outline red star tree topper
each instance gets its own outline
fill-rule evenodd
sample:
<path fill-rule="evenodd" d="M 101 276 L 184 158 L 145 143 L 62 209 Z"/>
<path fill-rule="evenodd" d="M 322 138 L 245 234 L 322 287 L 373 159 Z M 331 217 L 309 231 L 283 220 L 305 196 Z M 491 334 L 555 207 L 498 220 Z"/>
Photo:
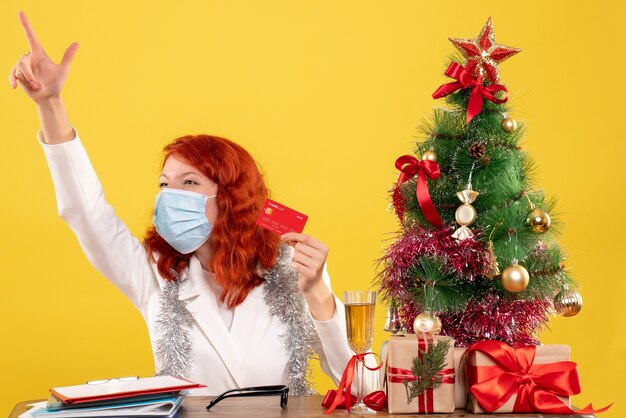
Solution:
<path fill-rule="evenodd" d="M 489 18 L 479 35 L 474 39 L 448 38 L 453 44 L 463 55 L 467 60 L 465 69 L 473 74 L 478 74 L 482 76 L 492 83 L 497 83 L 499 79 L 499 69 L 498 64 L 521 51 L 521 49 L 495 43 L 495 35 L 491 23 L 491 18 Z"/>

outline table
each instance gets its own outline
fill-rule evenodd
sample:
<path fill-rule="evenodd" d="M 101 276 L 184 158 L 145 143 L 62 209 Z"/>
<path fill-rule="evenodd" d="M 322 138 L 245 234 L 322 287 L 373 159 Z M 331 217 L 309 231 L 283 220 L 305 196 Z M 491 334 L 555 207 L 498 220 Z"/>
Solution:
<path fill-rule="evenodd" d="M 213 397 L 190 397 L 185 400 L 180 418 L 244 417 L 262 417 L 266 418 L 279 417 L 290 417 L 303 418 L 316 417 L 320 418 L 338 416 L 347 417 L 346 410 L 335 410 L 331 415 L 323 415 L 324 410 L 321 406 L 322 396 L 299 397 L 293 396 L 288 399 L 288 406 L 284 410 L 279 407 L 279 397 L 264 397 L 228 398 L 221 401 L 208 412 L 205 407 Z M 391 415 L 385 410 L 369 416 L 396 417 L 405 418 L 413 416 L 424 418 L 442 418 L 451 417 L 455 418 L 488 417 L 519 418 L 540 418 L 544 417 L 557 418 L 573 417 L 582 418 L 594 418 L 593 414 L 577 415 L 523 414 L 471 414 L 464 410 L 457 410 L 451 414 Z M 9 418 L 16 418 L 28 409 L 27 405 L 42 400 L 21 402 L 15 406 Z M 352 417 L 359 417 L 353 413 Z"/>

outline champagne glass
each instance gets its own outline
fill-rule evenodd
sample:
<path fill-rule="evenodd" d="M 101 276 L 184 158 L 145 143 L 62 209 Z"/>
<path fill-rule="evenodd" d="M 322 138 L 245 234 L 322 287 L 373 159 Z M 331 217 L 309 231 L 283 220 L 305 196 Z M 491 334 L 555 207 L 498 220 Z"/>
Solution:
<path fill-rule="evenodd" d="M 346 314 L 347 336 L 350 348 L 357 354 L 362 354 L 368 352 L 373 342 L 374 332 L 374 312 L 376 297 L 376 291 L 346 291 L 344 294 L 344 302 Z M 363 378 L 364 366 L 363 361 L 357 359 L 356 364 L 357 400 L 356 404 L 351 407 L 350 411 L 357 414 L 374 414 L 375 412 L 366 406 L 363 402 Z"/>

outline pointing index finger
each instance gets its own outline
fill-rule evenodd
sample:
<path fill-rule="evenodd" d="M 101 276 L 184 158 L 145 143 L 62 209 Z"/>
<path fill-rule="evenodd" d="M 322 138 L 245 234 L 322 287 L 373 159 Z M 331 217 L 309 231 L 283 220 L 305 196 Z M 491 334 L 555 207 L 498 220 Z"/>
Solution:
<path fill-rule="evenodd" d="M 21 10 L 18 15 L 20 22 L 24 30 L 29 45 L 32 52 L 44 50 L 36 35 L 28 19 L 24 13 Z"/>

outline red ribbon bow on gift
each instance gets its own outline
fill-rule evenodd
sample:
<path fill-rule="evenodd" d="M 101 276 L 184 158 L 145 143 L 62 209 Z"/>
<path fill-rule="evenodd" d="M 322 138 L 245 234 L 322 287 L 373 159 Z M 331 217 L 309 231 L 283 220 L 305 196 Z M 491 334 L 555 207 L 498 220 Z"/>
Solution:
<path fill-rule="evenodd" d="M 404 383 L 404 381 L 412 382 L 413 381 L 419 379 L 419 377 L 415 376 L 411 370 L 393 367 L 389 367 L 387 370 L 389 383 Z M 419 395 L 417 404 L 418 408 L 418 413 L 431 413 L 435 412 L 434 403 L 434 396 L 433 389 L 429 388 Z M 442 376 L 441 383 L 444 384 L 455 384 L 455 372 L 453 368 L 443 368 L 438 374 Z"/>
<path fill-rule="evenodd" d="M 483 78 L 480 76 L 475 77 L 460 64 L 452 62 L 444 74 L 458 81 L 441 85 L 431 96 L 435 99 L 444 97 L 462 88 L 472 88 L 466 114 L 466 123 L 469 123 L 477 114 L 481 112 L 484 98 L 494 103 L 499 104 L 506 102 L 508 98 L 508 90 L 503 85 L 497 84 L 493 84 L 486 86 L 483 85 Z M 500 91 L 505 93 L 503 99 L 498 99 L 493 93 Z"/>
<path fill-rule="evenodd" d="M 419 379 L 414 375 L 412 371 L 407 369 L 393 367 L 389 367 L 388 370 L 389 382 L 394 383 L 403 383 L 405 380 L 409 382 Z M 438 374 L 442 376 L 441 383 L 444 384 L 455 384 L 455 370 L 452 368 L 443 368 Z"/>
<path fill-rule="evenodd" d="M 420 161 L 412 155 L 405 155 L 398 158 L 395 163 L 395 167 L 401 172 L 394 193 L 393 199 L 398 217 L 402 222 L 404 210 L 401 201 L 399 187 L 403 183 L 412 178 L 417 174 L 418 178 L 416 185 L 416 195 L 419 205 L 427 220 L 431 224 L 439 228 L 443 226 L 443 222 L 432 201 L 428 189 L 428 184 L 426 178 L 437 179 L 441 173 L 437 163 L 430 160 L 424 160 Z"/>
<path fill-rule="evenodd" d="M 466 366 L 467 386 L 482 408 L 489 412 L 493 412 L 506 403 L 511 396 L 517 395 L 513 410 L 514 413 L 535 412 L 554 414 L 586 414 L 603 412 L 608 409 L 611 405 L 595 411 L 591 404 L 581 410 L 575 411 L 571 409 L 558 398 L 558 396 L 571 396 L 581 392 L 579 378 L 575 363 L 570 361 L 564 361 L 545 364 L 533 364 L 536 350 L 535 346 L 524 346 L 515 348 L 501 342 L 488 340 L 477 343 L 467 348 L 466 355 L 472 351 L 481 351 L 497 364 L 493 366 Z"/>
<path fill-rule="evenodd" d="M 399 383 L 410 382 L 420 379 L 410 370 L 397 367 L 387 366 L 387 377 L 389 383 Z M 432 413 L 435 411 L 434 404 L 434 392 L 433 388 L 427 388 L 422 394 L 418 395 L 417 405 L 418 407 L 418 413 Z M 421 356 L 423 352 L 429 351 L 429 347 L 432 343 L 432 336 L 425 334 L 417 335 L 418 349 L 418 356 Z M 440 384 L 455 384 L 455 372 L 454 368 L 444 368 L 438 373 L 441 377 Z"/>
<path fill-rule="evenodd" d="M 328 407 L 323 402 L 322 406 L 328 408 L 323 414 L 329 414 L 340 405 L 345 407 L 349 412 L 353 396 L 346 397 L 345 394 L 350 392 L 355 372 L 356 361 L 358 360 L 362 361 L 365 368 L 373 371 L 378 370 L 382 367 L 382 363 L 376 367 L 370 368 L 369 366 L 365 365 L 364 358 L 367 354 L 375 354 L 368 351 L 368 353 L 357 354 L 351 357 L 343 373 L 338 389 L 334 393 L 334 398 Z M 364 397 L 364 403 L 370 402 L 372 404 L 367 406 L 371 408 L 375 410 L 374 406 L 382 405 L 381 409 L 376 409 L 377 410 L 383 409 L 386 405 L 386 397 L 382 391 L 378 391 L 370 394 L 365 398 L 369 398 L 367 402 Z M 324 400 L 328 404 L 327 399 L 330 400 L 331 393 L 329 392 Z"/>

